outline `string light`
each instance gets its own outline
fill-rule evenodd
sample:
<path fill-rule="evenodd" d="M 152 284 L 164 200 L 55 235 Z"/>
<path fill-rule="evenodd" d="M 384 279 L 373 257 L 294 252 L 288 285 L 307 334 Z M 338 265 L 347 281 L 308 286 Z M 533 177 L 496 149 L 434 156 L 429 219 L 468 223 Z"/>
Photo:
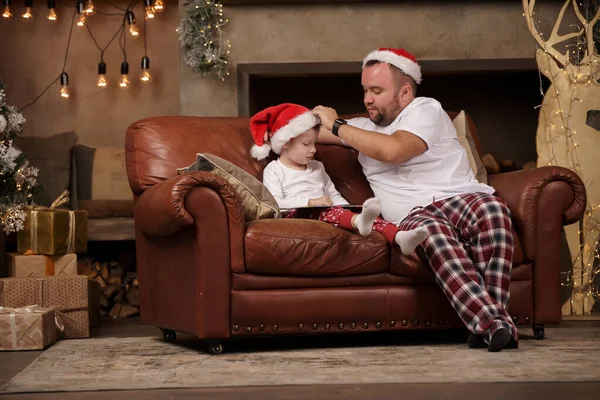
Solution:
<path fill-rule="evenodd" d="M 151 75 L 149 71 L 150 65 L 150 60 L 148 56 L 147 55 L 147 38 L 146 34 L 147 30 L 146 25 L 146 20 L 144 20 L 144 57 L 142 58 L 141 65 L 142 72 L 140 78 L 140 80 L 144 83 L 149 83 L 152 79 Z"/>
<path fill-rule="evenodd" d="M 144 0 L 145 8 L 145 18 L 148 19 L 152 19 L 155 17 L 155 13 L 156 11 L 153 5 L 155 1 L 151 0 Z"/>
<path fill-rule="evenodd" d="M 67 99 L 70 97 L 69 84 L 69 80 L 68 75 L 66 72 L 62 72 L 60 76 L 60 86 L 61 84 L 60 95 L 61 97 Z"/>
<path fill-rule="evenodd" d="M 121 65 L 121 78 L 119 82 L 119 86 L 123 88 L 127 88 L 129 84 L 128 73 L 129 75 L 129 65 L 127 61 L 123 61 Z"/>
<path fill-rule="evenodd" d="M 56 7 L 56 1 L 54 0 L 48 0 L 47 2 L 49 10 L 47 17 L 47 19 L 51 21 L 55 21 L 57 20 Z"/>
<path fill-rule="evenodd" d="M 127 11 L 126 16 L 127 22 L 129 26 L 129 31 L 131 35 L 133 38 L 137 38 L 139 35 L 139 31 L 136 24 L 136 20 L 133 11 Z"/>
<path fill-rule="evenodd" d="M 79 14 L 76 24 L 79 27 L 84 27 L 85 25 L 86 19 L 86 15 L 83 0 L 77 0 L 76 6 L 77 14 Z"/>
<path fill-rule="evenodd" d="M 101 61 L 98 65 L 98 75 L 97 86 L 102 88 L 107 87 L 108 83 L 106 79 L 106 73 L 107 69 L 106 65 L 104 61 Z"/>
<path fill-rule="evenodd" d="M 12 18 L 13 14 L 11 12 L 10 8 L 12 1 L 10 0 L 3 0 L 4 8 L 3 12 L 2 17 L 8 19 Z"/>
<path fill-rule="evenodd" d="M 33 0 L 25 0 L 25 5 L 26 9 L 24 13 L 22 14 L 22 18 L 26 19 L 30 19 L 33 18 L 32 10 L 33 4 Z"/>
<path fill-rule="evenodd" d="M 84 11 L 87 16 L 90 16 L 94 14 L 95 12 L 95 8 L 92 0 L 87 0 L 87 2 Z"/>
<path fill-rule="evenodd" d="M 154 7 L 155 11 L 160 12 L 164 11 L 165 6 L 163 0 L 155 0 L 154 3 Z"/>

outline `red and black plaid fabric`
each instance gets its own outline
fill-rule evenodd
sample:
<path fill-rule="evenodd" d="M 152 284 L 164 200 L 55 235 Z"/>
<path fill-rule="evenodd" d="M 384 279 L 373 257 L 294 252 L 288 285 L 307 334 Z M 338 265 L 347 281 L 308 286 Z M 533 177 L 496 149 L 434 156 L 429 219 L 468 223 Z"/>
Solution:
<path fill-rule="evenodd" d="M 438 201 L 423 208 L 414 209 L 400 224 L 400 230 L 407 230 L 422 226 L 428 229 L 430 235 L 422 244 L 437 281 L 459 316 L 471 332 L 482 335 L 487 343 L 493 333 L 499 328 L 508 328 L 514 339 L 518 339 L 517 329 L 507 311 L 510 297 L 509 288 L 512 265 L 513 249 L 513 233 L 509 210 L 504 202 L 496 196 L 479 193 L 461 195 Z"/>

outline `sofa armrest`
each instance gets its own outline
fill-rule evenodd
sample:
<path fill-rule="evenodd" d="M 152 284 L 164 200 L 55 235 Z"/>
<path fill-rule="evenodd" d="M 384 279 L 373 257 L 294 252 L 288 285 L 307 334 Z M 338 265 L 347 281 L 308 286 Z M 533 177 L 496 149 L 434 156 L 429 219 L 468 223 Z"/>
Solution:
<path fill-rule="evenodd" d="M 496 194 L 506 202 L 511 212 L 514 228 L 521 240 L 525 257 L 530 259 L 536 256 L 536 230 L 538 222 L 538 211 L 544 213 L 544 208 L 540 209 L 541 204 L 549 202 L 562 208 L 562 220 L 556 222 L 564 226 L 578 221 L 586 210 L 586 192 L 585 187 L 578 175 L 566 168 L 554 166 L 545 166 L 540 168 L 498 174 L 489 176 L 489 184 L 496 189 Z M 553 190 L 543 190 L 547 188 Z"/>
<path fill-rule="evenodd" d="M 208 172 L 197 171 L 177 176 L 157 184 L 146 190 L 137 199 L 134 207 L 135 229 L 148 236 L 159 237 L 172 234 L 198 222 L 210 218 L 210 214 L 202 205 L 201 197 L 195 197 L 193 203 L 186 203 L 186 198 L 198 187 L 208 188 L 215 192 L 222 200 L 227 211 L 228 221 L 223 221 L 228 224 L 230 240 L 231 262 L 231 269 L 235 272 L 243 272 L 244 268 L 243 257 L 243 237 L 245 230 L 245 219 L 243 207 L 238 195 L 230 184 L 222 178 Z"/>

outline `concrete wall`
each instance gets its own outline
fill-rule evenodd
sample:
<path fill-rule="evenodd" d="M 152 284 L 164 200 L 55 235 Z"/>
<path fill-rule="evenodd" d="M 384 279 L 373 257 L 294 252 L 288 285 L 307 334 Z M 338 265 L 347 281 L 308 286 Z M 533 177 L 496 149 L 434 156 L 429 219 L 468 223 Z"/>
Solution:
<path fill-rule="evenodd" d="M 535 48 L 533 40 L 525 25 L 521 1 L 467 1 L 409 1 L 392 4 L 381 3 L 278 6 L 269 5 L 251 6 L 224 6 L 224 15 L 230 20 L 224 32 L 232 44 L 231 59 L 233 67 L 238 63 L 353 61 L 359 61 L 371 50 L 378 47 L 406 47 L 420 59 L 507 58 L 533 57 Z M 180 80 L 181 86 L 180 97 L 182 115 L 229 116 L 237 115 L 237 85 L 235 69 L 231 70 L 231 78 L 225 82 L 200 76 L 194 73 L 182 61 Z M 550 0 L 537 6 L 537 15 L 541 21 L 553 21 L 562 2 Z"/>
<path fill-rule="evenodd" d="M 104 89 L 96 87 L 97 69 L 101 53 L 95 46 L 86 29 L 74 27 L 66 70 L 69 74 L 72 97 L 67 101 L 59 97 L 59 84 L 55 85 L 33 105 L 24 110 L 23 114 L 27 120 L 22 136 L 47 136 L 70 130 L 76 131 L 81 143 L 93 145 L 123 146 L 126 127 L 131 123 L 146 116 L 179 114 L 179 47 L 176 30 L 179 22 L 177 1 L 168 1 L 166 10 L 147 24 L 147 48 L 154 80 L 147 86 L 139 81 L 140 65 L 144 50 L 143 37 L 134 40 L 128 35 L 126 46 L 127 56 L 130 66 L 130 88 L 124 89 L 117 86 L 123 54 L 116 39 L 106 52 L 104 58 L 108 67 L 107 76 L 110 86 Z M 19 107 L 31 102 L 61 72 L 74 8 L 61 6 L 57 10 L 59 21 L 53 22 L 46 19 L 47 9 L 46 2 L 35 1 L 33 20 L 25 20 L 19 16 L 23 10 L 23 3 L 13 1 L 14 17 L 10 20 L 0 19 L 0 78 L 5 84 L 9 101 Z M 104 47 L 120 26 L 122 18 L 118 16 L 104 16 L 96 14 L 89 18 L 88 23 L 100 46 Z M 143 4 L 141 0 L 135 10 L 138 28 L 142 34 L 144 29 Z M 98 10 L 108 13 L 123 12 L 96 1 Z M 128 1 L 114 0 L 113 4 L 126 8 Z"/>

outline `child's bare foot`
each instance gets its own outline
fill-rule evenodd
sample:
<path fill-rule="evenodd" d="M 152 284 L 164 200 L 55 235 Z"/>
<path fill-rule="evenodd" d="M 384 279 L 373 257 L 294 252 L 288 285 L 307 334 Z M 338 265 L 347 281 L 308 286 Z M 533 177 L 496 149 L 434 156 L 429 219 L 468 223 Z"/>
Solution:
<path fill-rule="evenodd" d="M 371 232 L 375 220 L 379 215 L 381 211 L 380 201 L 376 198 L 371 198 L 366 200 L 363 204 L 362 212 L 353 219 L 354 226 L 359 232 L 360 236 L 369 236 Z"/>
<path fill-rule="evenodd" d="M 395 243 L 399 246 L 401 250 L 404 255 L 410 255 L 414 251 L 416 247 L 426 239 L 428 235 L 427 229 L 423 227 L 420 227 L 415 229 L 407 231 L 398 231 L 394 239 Z"/>

